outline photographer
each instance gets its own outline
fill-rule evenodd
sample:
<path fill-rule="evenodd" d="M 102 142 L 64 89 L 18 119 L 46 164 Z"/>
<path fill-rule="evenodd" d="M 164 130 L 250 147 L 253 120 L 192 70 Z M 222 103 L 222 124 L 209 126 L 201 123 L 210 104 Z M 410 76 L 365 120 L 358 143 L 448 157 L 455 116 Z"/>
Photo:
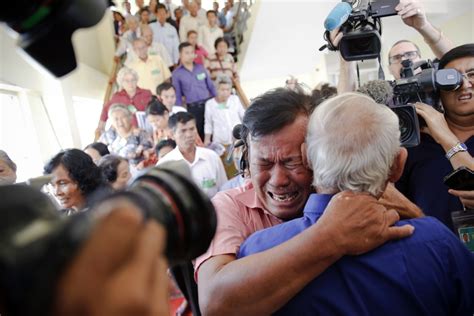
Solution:
<path fill-rule="evenodd" d="M 474 105 L 473 93 L 474 79 L 474 44 L 466 44 L 452 49 L 441 58 L 438 69 L 453 68 L 462 73 L 463 79 L 462 86 L 454 91 L 439 91 L 445 114 L 440 113 L 430 106 L 420 103 L 416 104 L 417 113 L 426 121 L 427 126 L 422 130 L 420 146 L 408 149 L 409 154 L 403 175 L 397 183 L 397 188 L 430 215 L 436 217 L 447 225 L 453 228 L 450 213 L 464 208 L 474 208 L 474 191 L 461 191 L 449 190 L 443 183 L 443 177 L 460 166 L 464 166 L 474 170 Z"/>
<path fill-rule="evenodd" d="M 436 57 L 441 58 L 453 45 L 449 39 L 439 30 L 434 27 L 428 20 L 423 6 L 420 0 L 400 0 L 400 2 L 395 8 L 404 23 L 414 29 L 423 36 L 424 40 L 430 47 Z M 395 79 L 400 79 L 401 62 L 406 59 L 410 59 L 414 62 L 421 60 L 421 54 L 417 45 L 410 41 L 406 40 L 398 40 L 391 48 L 388 55 L 389 67 L 390 72 Z M 338 89 L 338 93 L 354 91 L 356 88 L 356 61 L 347 62 L 341 56 L 340 61 L 340 71 Z M 337 29 L 331 32 L 331 41 L 337 47 L 343 34 Z"/>

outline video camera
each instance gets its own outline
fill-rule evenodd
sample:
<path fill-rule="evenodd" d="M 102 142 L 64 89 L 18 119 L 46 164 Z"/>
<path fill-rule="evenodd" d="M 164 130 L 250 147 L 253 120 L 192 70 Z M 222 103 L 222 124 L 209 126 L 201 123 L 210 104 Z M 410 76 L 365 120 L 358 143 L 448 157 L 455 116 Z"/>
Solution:
<path fill-rule="evenodd" d="M 3 306 L 7 315 L 49 315 L 54 301 L 56 282 L 65 268 L 88 238 L 97 221 L 94 209 L 67 217 L 61 217 L 49 197 L 38 190 L 25 185 L 0 186 L 0 195 L 2 199 L 0 206 L 0 289 Z M 98 212 L 103 201 L 116 198 L 124 198 L 133 203 L 143 212 L 145 220 L 155 220 L 167 229 L 167 236 L 165 253 L 171 266 L 180 263 L 190 261 L 206 251 L 214 235 L 217 221 L 215 211 L 209 199 L 192 181 L 190 170 L 184 162 L 172 162 L 148 170 L 136 177 L 127 190 L 108 197 L 97 204 Z"/>
<path fill-rule="evenodd" d="M 413 103 L 420 102 L 430 105 L 438 111 L 443 112 L 439 94 L 439 90 L 448 91 L 452 91 L 458 89 L 462 84 L 462 77 L 460 73 L 454 69 L 444 69 L 438 70 L 437 64 L 430 61 L 421 61 L 414 64 L 411 60 L 402 60 L 401 78 L 390 82 L 393 89 L 393 99 L 392 110 L 396 113 L 399 118 L 401 135 L 401 142 L 404 147 L 413 147 L 418 145 L 420 141 L 420 127 L 426 126 L 426 122 L 420 117 L 416 113 Z M 415 74 L 415 70 L 420 68 L 421 72 Z"/>
<path fill-rule="evenodd" d="M 398 4 L 399 0 L 342 0 L 329 14 L 325 21 L 326 32 L 323 37 L 328 43 L 319 49 L 322 50 L 327 47 L 331 50 L 335 50 L 339 49 L 342 57 L 347 61 L 352 61 L 378 58 L 381 50 L 381 37 L 382 27 L 380 18 L 397 14 L 395 8 Z M 329 32 L 340 27 L 343 35 L 338 47 L 334 46 L 330 39 Z"/>

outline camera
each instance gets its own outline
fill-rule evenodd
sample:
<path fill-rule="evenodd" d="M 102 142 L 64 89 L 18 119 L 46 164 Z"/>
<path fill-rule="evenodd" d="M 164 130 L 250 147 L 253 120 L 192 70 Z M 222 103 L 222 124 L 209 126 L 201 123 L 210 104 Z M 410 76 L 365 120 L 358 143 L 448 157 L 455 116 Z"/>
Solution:
<path fill-rule="evenodd" d="M 19 34 L 19 46 L 30 56 L 56 76 L 63 76 L 76 68 L 75 52 L 71 40 L 71 36 L 77 29 L 93 26 L 101 20 L 107 7 L 113 5 L 112 1 L 104 0 L 84 0 L 78 1 L 70 0 L 48 1 L 15 0 L 2 7 L 0 14 L 0 21 L 4 22 Z"/>
<path fill-rule="evenodd" d="M 426 122 L 420 117 L 416 113 L 413 103 L 420 102 L 430 105 L 437 110 L 443 112 L 438 90 L 451 91 L 458 89 L 462 84 L 462 76 L 456 69 L 437 69 L 437 64 L 430 61 L 421 61 L 414 64 L 411 60 L 402 60 L 401 79 L 395 80 L 390 83 L 393 89 L 393 101 L 392 110 L 396 113 L 399 118 L 401 135 L 401 142 L 404 147 L 412 147 L 417 146 L 420 142 L 420 127 L 426 126 Z M 421 69 L 420 73 L 414 74 L 417 68 Z"/>
<path fill-rule="evenodd" d="M 325 25 L 327 30 L 324 37 L 328 43 L 326 46 L 333 50 L 339 49 L 342 57 L 347 61 L 352 61 L 378 58 L 381 50 L 381 36 L 382 27 L 380 19 L 383 17 L 397 15 L 395 8 L 399 1 L 397 0 L 359 0 L 343 1 L 333 9 L 326 20 Z M 333 45 L 329 39 L 329 31 L 340 26 L 343 35 L 337 48 Z"/>
<path fill-rule="evenodd" d="M 0 194 L 3 200 L 0 206 L 0 289 L 7 315 L 49 315 L 54 299 L 56 283 L 61 273 L 87 239 L 97 221 L 97 217 L 93 210 L 66 217 L 60 216 L 49 197 L 38 190 L 24 185 L 0 186 Z M 209 199 L 191 180 L 189 168 L 182 162 L 172 162 L 159 168 L 155 167 L 137 176 L 126 191 L 116 193 L 99 202 L 117 198 L 125 198 L 135 204 L 143 213 L 145 220 L 155 220 L 167 229 L 167 236 L 165 253 L 171 266 L 183 262 L 190 261 L 206 251 L 214 235 L 217 221 L 215 211 Z M 100 212 L 100 203 L 97 208 Z"/>

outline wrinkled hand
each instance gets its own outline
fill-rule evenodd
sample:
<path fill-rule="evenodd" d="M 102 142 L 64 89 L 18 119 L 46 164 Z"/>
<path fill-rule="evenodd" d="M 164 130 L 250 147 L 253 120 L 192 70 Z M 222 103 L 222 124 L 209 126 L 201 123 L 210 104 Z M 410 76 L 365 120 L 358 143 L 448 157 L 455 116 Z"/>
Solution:
<path fill-rule="evenodd" d="M 402 19 L 405 24 L 418 30 L 423 28 L 428 22 L 426 15 L 425 10 L 420 0 L 400 0 L 400 2 L 395 8 L 399 15 Z"/>
<path fill-rule="evenodd" d="M 378 202 L 376 198 L 370 195 L 345 191 L 339 193 L 332 198 L 323 215 L 316 224 L 325 229 L 330 234 L 335 246 L 345 254 L 354 255 L 365 253 L 377 247 L 390 240 L 397 239 L 409 236 L 413 233 L 414 227 L 410 225 L 406 225 L 399 227 L 392 227 L 400 218 L 395 210 L 388 210 Z"/>
<path fill-rule="evenodd" d="M 388 209 L 392 209 L 396 210 L 399 215 L 401 219 L 408 219 L 422 217 L 423 214 L 420 208 L 409 200 L 399 191 L 395 187 L 393 183 L 389 183 L 386 189 L 383 194 L 379 199 L 379 203 L 380 203 Z"/>
<path fill-rule="evenodd" d="M 151 315 L 169 315 L 168 300 L 168 278 L 166 274 L 167 262 L 163 257 L 165 234 L 164 229 L 155 222 L 151 221 L 144 223 L 139 211 L 132 205 L 126 201 L 120 201 L 114 205 L 108 206 L 112 211 L 102 218 L 92 232 L 90 237 L 59 279 L 55 299 L 53 315 L 89 315 L 93 316 L 106 315 Z"/>
<path fill-rule="evenodd" d="M 460 198 L 461 202 L 467 210 L 468 209 L 474 209 L 474 191 L 465 191 L 449 189 L 448 192 L 451 194 Z"/>
<path fill-rule="evenodd" d="M 421 131 L 428 134 L 439 144 L 452 142 L 457 143 L 457 138 L 450 129 L 443 114 L 436 110 L 432 107 L 423 103 L 417 102 L 415 105 L 417 114 L 419 114 L 425 121 L 428 127 L 423 127 Z"/>

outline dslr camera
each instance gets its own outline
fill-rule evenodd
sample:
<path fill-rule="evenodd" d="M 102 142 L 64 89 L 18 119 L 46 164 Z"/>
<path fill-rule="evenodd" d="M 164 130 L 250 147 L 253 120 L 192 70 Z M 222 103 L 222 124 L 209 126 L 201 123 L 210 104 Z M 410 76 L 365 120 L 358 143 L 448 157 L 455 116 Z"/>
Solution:
<path fill-rule="evenodd" d="M 444 69 L 438 70 L 438 64 L 431 61 L 421 61 L 414 64 L 411 60 L 402 60 L 401 78 L 390 82 L 393 89 L 393 101 L 392 110 L 397 114 L 400 124 L 401 138 L 401 142 L 404 147 L 412 147 L 417 146 L 420 142 L 420 127 L 426 126 L 424 120 L 416 114 L 414 103 L 421 102 L 430 105 L 438 111 L 443 112 L 439 94 L 439 90 L 450 91 L 458 89 L 462 84 L 462 77 L 460 73 L 454 69 Z M 415 74 L 415 69 L 422 69 L 419 73 Z"/>
<path fill-rule="evenodd" d="M 94 207 L 89 211 L 66 217 L 60 215 L 50 198 L 37 189 L 24 185 L 0 186 L 0 195 L 2 199 L 0 206 L 0 290 L 1 304 L 6 315 L 50 315 L 54 302 L 56 284 L 61 274 L 88 238 L 97 221 Z M 116 193 L 101 200 L 95 207 L 99 212 L 101 203 L 109 199 L 124 198 L 135 204 L 143 213 L 145 220 L 155 220 L 168 230 L 165 254 L 171 266 L 192 260 L 206 251 L 214 235 L 217 222 L 215 211 L 208 197 L 192 182 L 189 168 L 183 162 L 172 162 L 161 167 L 155 167 L 146 171 L 135 178 L 126 191 Z"/>

